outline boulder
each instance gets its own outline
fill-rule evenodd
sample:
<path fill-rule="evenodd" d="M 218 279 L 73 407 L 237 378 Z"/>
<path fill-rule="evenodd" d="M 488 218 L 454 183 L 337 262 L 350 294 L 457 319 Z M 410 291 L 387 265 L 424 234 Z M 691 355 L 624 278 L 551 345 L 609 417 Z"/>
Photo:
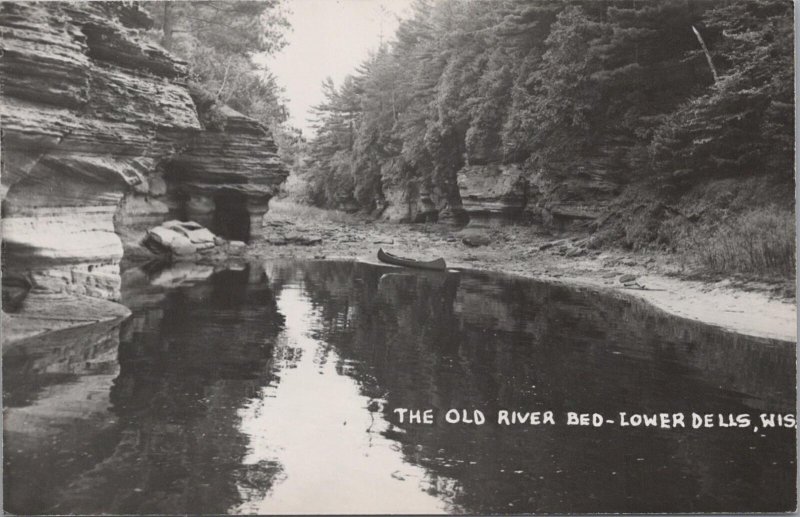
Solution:
<path fill-rule="evenodd" d="M 216 244 L 215 240 L 216 236 L 209 230 L 194 222 L 185 222 L 174 220 L 164 222 L 161 226 L 181 234 L 189 239 L 191 243 L 195 245 L 199 249 L 213 248 Z"/>
<path fill-rule="evenodd" d="M 565 252 L 565 256 L 568 257 L 577 257 L 585 255 L 587 252 L 587 250 L 583 248 L 576 247 L 572 247 Z"/>
<path fill-rule="evenodd" d="M 246 246 L 245 242 L 237 241 L 228 241 L 215 235 L 206 228 L 193 221 L 187 221 L 169 220 L 149 230 L 145 239 L 142 244 L 147 248 L 158 254 L 167 254 L 184 256 L 196 253 L 207 255 L 214 252 L 227 244 L 230 251 L 235 251 Z"/>
<path fill-rule="evenodd" d="M 477 247 L 489 245 L 491 243 L 491 239 L 488 235 L 481 233 L 470 233 L 463 236 L 462 239 L 462 243 L 470 247 Z"/>
<path fill-rule="evenodd" d="M 196 253 L 197 247 L 193 245 L 190 239 L 184 235 L 174 230 L 162 226 L 158 226 L 148 231 L 147 239 L 162 247 L 166 251 L 170 252 L 176 255 L 186 255 Z"/>

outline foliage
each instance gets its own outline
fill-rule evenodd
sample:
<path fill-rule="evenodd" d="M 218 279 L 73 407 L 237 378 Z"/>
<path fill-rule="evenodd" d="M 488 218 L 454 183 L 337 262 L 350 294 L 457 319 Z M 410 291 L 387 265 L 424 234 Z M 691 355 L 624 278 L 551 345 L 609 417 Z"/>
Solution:
<path fill-rule="evenodd" d="M 654 138 L 651 149 L 661 171 L 678 170 L 686 174 L 703 175 L 718 173 L 761 174 L 777 170 L 786 172 L 787 178 L 791 178 L 794 151 L 793 56 L 793 23 L 791 2 L 772 0 L 741 0 L 707 12 L 704 19 L 707 26 L 719 34 L 720 40 L 712 54 L 723 70 L 718 82 L 704 95 L 691 99 L 667 119 Z"/>
<path fill-rule="evenodd" d="M 701 238 L 695 237 L 695 242 L 691 249 L 691 253 L 705 270 L 712 273 L 731 274 L 755 274 L 780 278 L 793 277 L 796 267 L 795 244 L 795 218 L 792 210 L 779 209 L 775 207 L 764 207 L 750 210 L 721 223 L 714 232 Z"/>
<path fill-rule="evenodd" d="M 353 224 L 359 222 L 356 216 L 341 211 L 322 209 L 303 203 L 299 203 L 292 200 L 283 198 L 285 199 L 273 199 L 270 204 L 270 209 L 267 217 L 273 220 L 302 221 L 306 224 L 315 223 L 328 224 L 332 223 L 347 224 Z"/>
<path fill-rule="evenodd" d="M 698 0 L 687 2 L 668 0 L 571 0 L 417 0 L 412 15 L 401 23 L 393 41 L 379 49 L 341 85 L 325 82 L 326 101 L 318 108 L 319 134 L 308 146 L 314 161 L 307 174 L 318 204 L 328 206 L 358 206 L 367 211 L 380 206 L 389 187 L 410 193 L 427 191 L 439 206 L 460 203 L 456 174 L 466 164 L 517 163 L 554 181 L 582 172 L 611 175 L 622 184 L 666 178 L 699 181 L 714 174 L 760 174 L 778 169 L 791 179 L 793 146 L 792 5 L 788 0 Z M 695 31 L 709 50 L 718 80 L 711 71 Z"/>
<path fill-rule="evenodd" d="M 287 118 L 280 90 L 271 74 L 253 61 L 254 55 L 275 52 L 285 45 L 283 34 L 288 25 L 281 8 L 280 0 L 245 1 L 241 0 L 221 1 L 158 1 L 141 3 L 154 19 L 156 28 L 153 36 L 167 49 L 186 59 L 189 64 L 191 79 L 212 95 L 214 100 L 227 105 L 275 129 Z"/>

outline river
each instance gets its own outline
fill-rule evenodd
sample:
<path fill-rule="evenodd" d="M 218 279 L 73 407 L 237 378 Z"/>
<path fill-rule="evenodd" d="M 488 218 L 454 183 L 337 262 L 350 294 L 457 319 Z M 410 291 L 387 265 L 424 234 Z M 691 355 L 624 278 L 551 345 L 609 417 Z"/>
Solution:
<path fill-rule="evenodd" d="M 749 337 L 666 315 L 640 302 L 588 288 L 571 288 L 494 274 L 420 272 L 353 262 L 317 261 L 268 261 L 215 272 L 210 266 L 184 265 L 165 270 L 138 268 L 124 273 L 122 302 L 134 312 L 128 320 L 74 330 L 19 348 L 4 360 L 4 509 L 16 513 L 433 513 L 791 511 L 796 501 L 795 428 L 720 427 L 730 415 L 795 414 L 795 344 Z M 688 419 L 686 428 L 620 427 L 619 414 L 681 413 Z M 554 413 L 555 424 L 498 424 L 496 415 L 501 410 Z M 607 419 L 600 427 L 567 425 L 567 412 L 596 413 Z M 487 418 L 484 424 L 446 422 L 448 409 L 479 411 Z M 396 409 L 431 410 L 433 424 L 401 422 Z M 692 428 L 690 414 L 714 414 L 714 427 Z"/>

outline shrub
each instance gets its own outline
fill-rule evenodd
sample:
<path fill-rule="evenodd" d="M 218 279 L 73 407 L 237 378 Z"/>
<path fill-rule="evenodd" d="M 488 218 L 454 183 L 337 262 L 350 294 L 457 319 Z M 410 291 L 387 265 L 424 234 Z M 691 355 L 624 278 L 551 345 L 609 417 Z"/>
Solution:
<path fill-rule="evenodd" d="M 771 207 L 764 207 L 741 213 L 720 224 L 715 231 L 709 232 L 702 238 L 697 232 L 693 235 L 690 249 L 700 266 L 712 273 L 728 274 L 739 273 L 771 277 L 794 277 L 796 264 L 795 245 L 795 220 L 793 211 Z"/>

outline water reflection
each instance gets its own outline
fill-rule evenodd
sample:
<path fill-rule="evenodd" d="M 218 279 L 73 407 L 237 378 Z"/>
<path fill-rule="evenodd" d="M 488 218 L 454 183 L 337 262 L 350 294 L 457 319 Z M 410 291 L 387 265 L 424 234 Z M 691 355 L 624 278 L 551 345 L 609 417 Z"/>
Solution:
<path fill-rule="evenodd" d="M 90 467 L 100 458 L 115 439 L 116 419 L 108 412 L 111 405 L 109 394 L 113 382 L 119 371 L 117 359 L 120 319 L 95 325 L 64 330 L 21 342 L 3 357 L 3 419 L 4 463 L 3 478 L 5 510 L 20 513 L 34 513 L 45 508 L 40 501 L 56 490 L 66 476 L 72 476 Z"/>
<path fill-rule="evenodd" d="M 359 381 L 366 396 L 386 396 L 384 415 L 394 423 L 393 408 L 480 409 L 490 416 L 500 409 L 606 412 L 631 411 L 654 412 L 675 411 L 723 413 L 794 412 L 794 345 L 739 336 L 664 315 L 640 303 L 610 298 L 591 290 L 572 289 L 483 274 L 418 274 L 357 264 L 317 263 L 312 266 L 287 265 L 272 278 L 290 277 L 299 266 L 304 272 L 304 283 L 324 325 L 319 340 L 335 347 L 348 374 Z M 547 427 L 501 427 L 487 422 L 485 426 L 441 425 L 401 425 L 402 432 L 385 433 L 400 443 L 407 460 L 434 475 L 457 480 L 453 504 L 469 512 L 726 511 L 790 509 L 795 501 L 794 430 L 774 430 L 766 434 L 730 429 L 681 430 Z"/>
<path fill-rule="evenodd" d="M 134 314 L 116 334 L 119 345 L 118 370 L 101 392 L 105 405 L 93 425 L 106 430 L 103 444 L 90 438 L 76 445 L 63 439 L 75 433 L 60 424 L 58 407 L 43 416 L 59 437 L 58 454 L 66 465 L 80 465 L 73 469 L 40 457 L 39 444 L 28 448 L 12 463 L 6 462 L 6 509 L 21 513 L 224 513 L 238 498 L 237 478 L 247 479 L 249 472 L 241 464 L 247 448 L 246 437 L 240 433 L 237 412 L 261 387 L 269 383 L 272 342 L 282 328 L 283 318 L 277 311 L 273 294 L 262 278 L 263 270 L 245 267 L 238 271 L 219 271 L 204 281 L 200 271 L 171 272 L 169 282 L 163 271 L 130 270 L 124 277 L 123 298 Z M 11 435 L 8 424 L 14 413 L 6 413 L 5 452 L 12 451 L 31 438 L 30 427 Z M 5 376 L 4 391 L 13 397 L 18 388 Z M 55 479 L 37 492 L 40 477 Z M 84 347 L 91 348 L 92 336 L 84 335 Z M 81 388 L 80 398 L 98 398 Z M 12 365 L 4 361 L 4 374 L 12 371 Z M 87 411 L 75 418 L 94 418 Z M 21 472 L 17 466 L 22 465 L 30 471 Z"/>
<path fill-rule="evenodd" d="M 249 437 L 250 451 L 244 462 L 249 465 L 282 466 L 282 476 L 269 493 L 254 493 L 249 486 L 240 487 L 246 503 L 235 509 L 235 513 L 356 513 L 441 513 L 448 508 L 445 503 L 430 493 L 441 495 L 435 479 L 430 479 L 425 470 L 404 462 L 397 443 L 382 435 L 390 426 L 378 410 L 385 401 L 360 394 L 357 382 L 345 374 L 349 367 L 329 344 L 320 343 L 318 334 L 320 315 L 303 292 L 302 283 L 283 285 L 278 301 L 281 312 L 291 316 L 276 348 L 274 368 L 280 373 L 276 383 L 262 390 L 260 396 L 241 412 L 243 432 Z"/>
<path fill-rule="evenodd" d="M 641 304 L 596 293 L 489 275 L 424 273 L 353 263 L 319 262 L 272 262 L 223 271 L 187 266 L 166 271 L 128 270 L 123 279 L 123 299 L 134 315 L 119 328 L 119 321 L 28 344 L 23 355 L 4 357 L 5 509 L 18 513 L 325 513 L 782 511 L 795 507 L 794 430 L 744 431 L 734 429 L 672 430 L 497 425 L 491 419 L 498 409 L 605 412 L 689 411 L 723 413 L 794 412 L 794 344 L 743 337 L 666 316 Z M 483 426 L 400 424 L 394 408 L 480 409 L 490 418 Z"/>

